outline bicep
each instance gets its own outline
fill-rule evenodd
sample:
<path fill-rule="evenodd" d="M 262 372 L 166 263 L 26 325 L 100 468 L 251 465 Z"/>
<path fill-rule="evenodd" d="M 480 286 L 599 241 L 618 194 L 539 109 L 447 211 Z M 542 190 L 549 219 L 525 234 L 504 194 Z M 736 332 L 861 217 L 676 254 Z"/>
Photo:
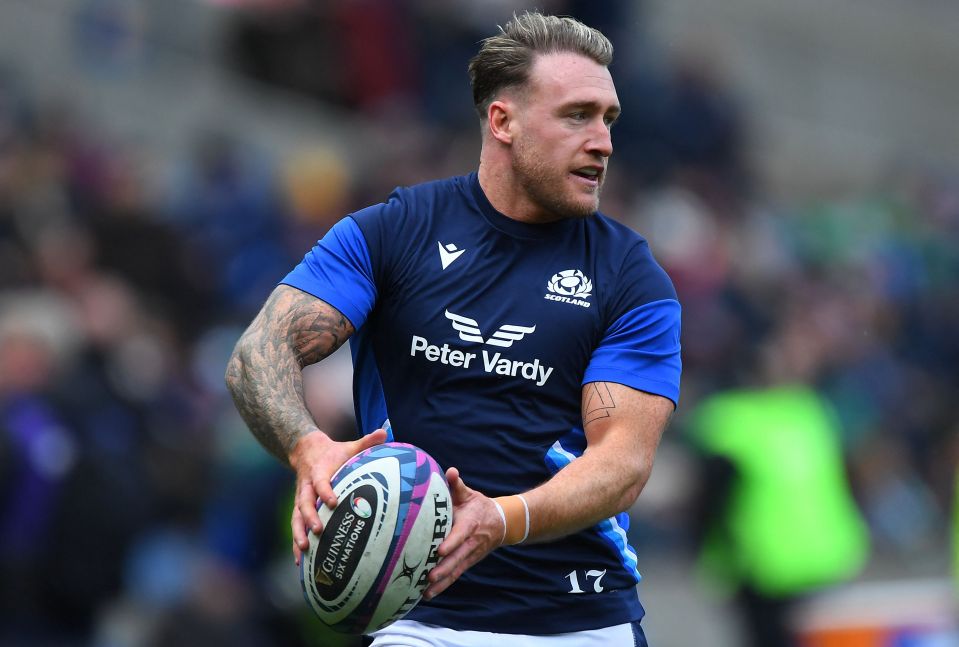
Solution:
<path fill-rule="evenodd" d="M 670 399 L 613 382 L 596 381 L 585 384 L 582 390 L 582 416 L 588 451 L 601 447 L 613 454 L 623 453 L 624 458 L 648 459 L 650 464 L 662 434 L 674 409 L 674 404 Z"/>
<path fill-rule="evenodd" d="M 354 327 L 339 310 L 322 300 L 296 288 L 286 285 L 279 285 L 270 296 L 251 326 L 247 333 L 260 336 L 274 343 L 287 345 L 292 351 L 295 359 L 301 368 L 318 362 L 334 352 L 354 333 Z"/>

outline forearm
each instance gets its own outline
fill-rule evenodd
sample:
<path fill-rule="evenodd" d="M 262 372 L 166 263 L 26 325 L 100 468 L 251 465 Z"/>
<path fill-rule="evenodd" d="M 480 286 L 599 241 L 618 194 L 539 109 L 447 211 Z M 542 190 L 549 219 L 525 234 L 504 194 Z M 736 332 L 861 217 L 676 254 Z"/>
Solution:
<path fill-rule="evenodd" d="M 583 389 L 583 416 L 587 447 L 582 456 L 574 459 L 545 483 L 521 494 L 528 504 L 529 527 L 524 539 L 526 527 L 525 510 L 518 496 L 491 499 L 465 485 L 455 468 L 447 469 L 447 475 L 454 502 L 454 525 L 451 534 L 439 547 L 440 561 L 429 576 L 430 585 L 425 594 L 427 600 L 441 593 L 466 570 L 500 545 L 507 544 L 550 541 L 582 530 L 629 508 L 638 496 L 649 477 L 656 449 L 674 405 L 669 400 L 613 383 L 595 383 Z"/>
<path fill-rule="evenodd" d="M 237 344 L 227 368 L 226 381 L 238 410 L 256 438 L 269 452 L 288 465 L 291 452 L 299 439 L 318 428 L 306 406 L 303 389 L 302 368 L 324 358 L 336 350 L 353 332 L 351 324 L 336 310 L 327 304 L 294 288 L 279 285 Z"/>
<path fill-rule="evenodd" d="M 635 502 L 650 476 L 653 462 L 653 454 L 635 455 L 626 449 L 610 447 L 592 449 L 574 460 L 545 483 L 523 494 L 530 509 L 530 528 L 527 543 L 553 540 L 586 528 L 626 510 Z"/>
<path fill-rule="evenodd" d="M 316 426 L 306 407 L 303 395 L 302 373 L 289 348 L 283 348 L 281 344 L 273 344 L 256 336 L 245 337 L 234 351 L 227 368 L 227 384 L 237 408 L 250 430 L 264 448 L 287 465 L 291 450 L 302 436 L 316 430 Z"/>
<path fill-rule="evenodd" d="M 454 503 L 454 525 L 451 534 L 439 547 L 440 562 L 429 575 L 430 586 L 424 594 L 427 600 L 441 593 L 465 571 L 500 545 L 549 541 L 594 525 L 600 521 L 626 509 L 636 498 L 648 478 L 654 450 L 643 454 L 638 462 L 628 459 L 639 455 L 623 449 L 635 449 L 635 444 L 611 436 L 603 440 L 602 447 L 596 446 L 566 466 L 544 484 L 521 494 L 529 506 L 529 531 L 524 540 L 525 516 L 522 504 L 516 496 L 491 499 L 465 486 L 455 467 L 446 471 Z M 493 503 L 499 504 L 499 518 Z"/>
<path fill-rule="evenodd" d="M 583 391 L 583 420 L 588 449 L 543 484 L 523 494 L 530 510 L 530 526 L 527 542 L 549 541 L 586 528 L 626 510 L 635 502 L 650 476 L 654 458 L 660 439 L 673 410 L 673 403 L 665 398 L 638 391 L 619 384 L 600 382 L 587 385 Z"/>

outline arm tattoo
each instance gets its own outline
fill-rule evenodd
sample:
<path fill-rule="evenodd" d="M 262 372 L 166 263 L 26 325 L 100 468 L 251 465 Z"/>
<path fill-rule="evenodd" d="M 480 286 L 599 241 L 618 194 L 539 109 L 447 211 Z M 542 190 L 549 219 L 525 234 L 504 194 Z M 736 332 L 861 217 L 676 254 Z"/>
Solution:
<path fill-rule="evenodd" d="M 353 328 L 349 321 L 336 309 L 318 300 L 324 307 L 307 304 L 291 314 L 292 320 L 287 335 L 288 340 L 294 351 L 297 362 L 301 369 L 307 366 L 318 362 L 331 354 L 342 345 L 353 332 Z"/>
<path fill-rule="evenodd" d="M 598 419 L 610 417 L 612 409 L 616 409 L 616 405 L 612 395 L 607 385 L 602 382 L 595 382 L 590 384 L 587 390 L 583 412 L 584 426 Z"/>
<path fill-rule="evenodd" d="M 297 289 L 281 285 L 272 294 L 256 318 L 239 340 L 227 367 L 226 380 L 238 410 L 254 435 L 267 450 L 285 463 L 291 450 L 299 438 L 317 427 L 305 405 L 301 370 L 306 366 L 320 361 L 338 349 L 354 331 L 352 324 L 337 310 L 328 304 Z"/>

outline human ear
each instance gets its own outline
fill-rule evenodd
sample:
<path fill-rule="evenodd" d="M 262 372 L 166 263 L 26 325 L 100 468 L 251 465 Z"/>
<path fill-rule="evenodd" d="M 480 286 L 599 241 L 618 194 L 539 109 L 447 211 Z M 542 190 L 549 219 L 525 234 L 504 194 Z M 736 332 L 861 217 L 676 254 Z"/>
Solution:
<path fill-rule="evenodd" d="M 487 118 L 489 131 L 493 138 L 504 144 L 508 145 L 512 143 L 513 139 L 514 117 L 513 113 L 514 107 L 510 101 L 497 100 L 492 102 L 487 109 Z"/>

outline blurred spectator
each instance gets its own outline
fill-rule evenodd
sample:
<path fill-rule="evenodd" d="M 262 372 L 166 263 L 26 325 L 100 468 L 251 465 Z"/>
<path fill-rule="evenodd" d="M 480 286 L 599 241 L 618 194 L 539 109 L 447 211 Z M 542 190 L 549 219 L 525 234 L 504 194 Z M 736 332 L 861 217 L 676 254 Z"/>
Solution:
<path fill-rule="evenodd" d="M 352 180 L 347 169 L 333 151 L 321 148 L 296 152 L 282 167 L 282 181 L 287 208 L 292 218 L 290 249 L 301 241 L 321 238 L 346 212 Z"/>
<path fill-rule="evenodd" d="M 146 193 L 143 164 L 127 151 L 114 151 L 102 165 L 95 197 L 89 195 L 83 210 L 90 237 L 94 241 L 93 262 L 104 270 L 124 278 L 144 301 L 146 307 L 171 318 L 177 332 L 191 339 L 210 324 L 211 305 L 216 303 L 217 294 L 206 278 L 198 270 L 203 267 L 204 249 L 186 245 L 185 233 L 161 219 Z"/>
<path fill-rule="evenodd" d="M 71 34 L 78 57 L 88 71 L 96 75 L 120 77 L 135 70 L 147 58 L 148 52 L 146 33 L 149 27 L 146 3 L 127 0 L 83 0 L 76 4 Z"/>
<path fill-rule="evenodd" d="M 952 523 L 952 553 L 953 575 L 956 586 L 957 595 L 959 595 L 959 470 L 957 470 L 955 490 L 953 496 Z"/>
<path fill-rule="evenodd" d="M 304 2 L 281 11 L 266 3 L 240 3 L 251 5 L 232 14 L 232 26 L 227 35 L 224 49 L 231 64 L 256 81 L 299 92 L 312 98 L 333 103 L 344 103 L 343 89 L 347 81 L 340 66 L 326 62 L 338 60 L 339 35 L 336 25 L 332 19 L 333 3 Z"/>
<path fill-rule="evenodd" d="M 672 151 L 674 168 L 681 181 L 698 186 L 701 193 L 712 196 L 713 202 L 724 203 L 737 200 L 746 195 L 749 188 L 744 160 L 744 128 L 741 110 L 723 82 L 718 69 L 718 56 L 715 52 L 704 50 L 687 50 L 675 61 L 672 81 L 664 111 L 666 136 Z"/>
<path fill-rule="evenodd" d="M 66 424 L 64 415 L 50 398 L 56 379 L 77 348 L 78 340 L 71 329 L 71 313 L 68 305 L 54 294 L 4 294 L 0 300 L 0 432 L 4 437 L 5 470 L 0 498 L 0 637 L 0 642 L 25 636 L 40 642 L 67 632 L 88 628 L 91 616 L 86 605 L 94 602 L 71 594 L 78 585 L 97 597 L 109 592 L 97 586 L 98 581 L 65 582 L 60 578 L 74 575 L 69 562 L 77 560 L 71 543 L 68 551 L 62 542 L 73 537 L 59 526 L 63 498 L 70 494 L 79 470 L 81 441 Z M 109 579 L 109 570 L 96 576 Z"/>
<path fill-rule="evenodd" d="M 845 474 L 836 420 L 825 401 L 808 385 L 819 369 L 823 349 L 797 322 L 787 322 L 763 345 L 755 382 L 747 387 L 717 393 L 705 399 L 689 416 L 690 441 L 703 455 L 701 492 L 694 516 L 703 545 L 700 562 L 705 571 L 734 593 L 749 645 L 756 647 L 784 647 L 798 644 L 790 624 L 798 600 L 827 586 L 851 579 L 865 563 L 868 550 L 867 530 L 854 502 Z"/>
<path fill-rule="evenodd" d="M 124 556 L 134 540 L 160 508 L 154 506 L 159 489 L 147 468 L 146 456 L 157 457 L 150 432 L 170 433 L 170 428 L 155 429 L 161 416 L 169 419 L 178 402 L 167 393 L 171 353 L 162 347 L 161 338 L 151 336 L 150 323 L 122 281 L 88 272 L 80 284 L 68 283 L 70 296 L 30 296 L 6 300 L 2 312 L 4 334 L 0 350 L 3 377 L 0 402 L 4 423 L 0 428 L 12 446 L 18 468 L 3 495 L 4 567 L 16 571 L 2 582 L 15 603 L 3 607 L 15 614 L 11 623 L 17 637 L 35 636 L 37 642 L 89 634 L 100 611 L 121 589 Z M 195 497 L 203 488 L 190 485 L 186 497 Z M 186 466 L 182 460 L 174 473 L 182 480 Z"/>
<path fill-rule="evenodd" d="M 216 297 L 215 304 L 209 304 L 195 315 L 225 316 L 236 312 L 253 312 L 260 307 L 280 274 L 291 265 L 293 258 L 284 246 L 286 226 L 275 180 L 275 171 L 239 141 L 224 132 L 212 131 L 201 137 L 187 162 L 178 166 L 165 216 L 173 226 L 182 232 L 193 263 L 190 275 L 194 282 L 212 282 L 202 288 L 212 290 Z"/>

